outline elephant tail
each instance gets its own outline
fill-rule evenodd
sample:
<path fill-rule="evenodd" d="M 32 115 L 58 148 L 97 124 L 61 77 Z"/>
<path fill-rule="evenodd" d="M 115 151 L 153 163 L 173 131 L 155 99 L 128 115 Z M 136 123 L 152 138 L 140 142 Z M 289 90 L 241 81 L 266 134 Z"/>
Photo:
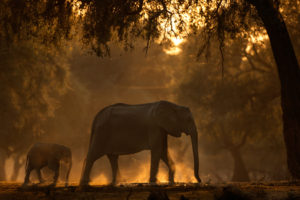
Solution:
<path fill-rule="evenodd" d="M 95 130 L 95 126 L 94 123 L 95 123 L 94 121 L 92 127 L 91 132 L 89 144 L 89 147 L 88 152 L 89 152 L 92 145 L 93 138 Z"/>

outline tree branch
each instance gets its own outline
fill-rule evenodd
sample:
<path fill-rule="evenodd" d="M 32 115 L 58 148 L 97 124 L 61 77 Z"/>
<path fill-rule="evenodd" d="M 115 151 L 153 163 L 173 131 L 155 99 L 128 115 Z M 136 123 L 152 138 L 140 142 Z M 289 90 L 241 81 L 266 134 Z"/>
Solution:
<path fill-rule="evenodd" d="M 254 48 L 252 48 L 254 52 L 258 62 L 259 62 L 265 66 L 266 68 L 271 69 L 273 68 L 273 66 L 266 62 L 265 59 L 261 58 L 258 52 L 256 47 L 255 46 L 254 44 L 253 47 Z"/>
<path fill-rule="evenodd" d="M 248 62 L 250 65 L 252 69 L 253 70 L 264 73 L 265 73 L 269 72 L 265 70 L 257 67 L 254 63 L 254 62 L 250 56 L 248 56 L 250 55 L 246 53 L 245 56 L 247 58 Z"/>
<path fill-rule="evenodd" d="M 145 48 L 146 54 L 146 56 L 150 45 L 151 33 L 152 25 L 154 20 L 158 18 L 161 14 L 165 13 L 169 13 L 170 15 L 169 19 L 171 19 L 173 14 L 172 12 L 168 11 L 166 4 L 164 0 L 160 0 L 158 1 L 162 4 L 163 8 L 163 9 L 153 13 L 153 14 L 149 19 L 148 27 L 147 40 L 147 44 Z M 171 25 L 172 28 L 172 19 L 170 23 Z"/>

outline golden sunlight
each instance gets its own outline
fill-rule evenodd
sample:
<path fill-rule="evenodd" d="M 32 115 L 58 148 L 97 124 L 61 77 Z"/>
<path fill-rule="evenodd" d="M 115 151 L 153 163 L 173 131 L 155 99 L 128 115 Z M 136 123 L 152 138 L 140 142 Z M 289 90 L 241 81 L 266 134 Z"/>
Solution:
<path fill-rule="evenodd" d="M 182 50 L 178 47 L 172 47 L 168 49 L 164 49 L 164 52 L 169 55 L 176 55 L 180 54 Z"/>
<path fill-rule="evenodd" d="M 121 171 L 122 176 L 121 174 L 122 180 L 119 182 L 122 184 L 127 183 L 148 183 L 149 179 L 150 165 L 149 163 L 145 163 L 135 168 L 137 169 L 135 170 L 136 174 L 129 173 L 129 174 L 124 171 Z M 195 183 L 197 182 L 193 175 L 194 173 L 193 169 L 188 167 L 183 163 L 179 163 L 175 165 L 176 170 L 175 177 L 175 182 Z M 103 173 L 102 173 L 96 177 L 92 180 L 91 185 L 105 185 L 110 183 L 110 177 L 107 177 L 107 175 Z M 157 175 L 157 179 L 158 183 L 168 183 L 168 170 L 164 168 L 160 167 L 159 171 Z"/>
<path fill-rule="evenodd" d="M 145 154 L 146 159 L 140 162 L 134 162 L 133 161 L 134 165 L 120 165 L 120 171 L 119 184 L 142 183 L 149 183 L 150 167 L 150 154 Z M 174 178 L 175 182 L 180 183 L 184 182 L 187 183 L 196 183 L 197 181 L 194 176 L 194 172 L 192 164 L 184 161 L 179 162 L 174 159 L 175 167 L 175 176 Z M 157 176 L 157 183 L 168 183 L 168 169 L 164 163 L 160 160 L 159 168 Z M 91 185 L 105 185 L 110 183 L 111 179 L 111 174 L 103 172 L 92 179 Z M 169 148 L 169 152 L 172 158 L 176 158 L 177 151 Z"/>
<path fill-rule="evenodd" d="M 87 11 L 87 9 L 85 8 L 80 8 L 82 3 L 78 1 L 75 1 L 73 4 L 72 8 L 74 13 L 76 13 L 76 17 L 81 17 L 85 15 Z"/>
<path fill-rule="evenodd" d="M 184 40 L 183 38 L 176 37 L 172 37 L 174 38 L 171 38 L 172 43 L 176 46 L 180 45 Z"/>
<path fill-rule="evenodd" d="M 179 47 L 181 43 L 182 44 L 185 40 L 185 39 L 178 37 L 172 37 L 170 38 L 172 45 L 171 43 L 171 47 L 167 49 L 164 49 L 164 52 L 169 55 L 177 55 L 181 53 L 182 49 Z"/>
<path fill-rule="evenodd" d="M 250 34 L 250 36 L 248 40 L 248 44 L 245 50 L 246 50 L 247 53 L 250 53 L 252 50 L 252 48 L 254 44 L 258 44 L 262 47 L 266 47 L 265 44 L 265 43 L 268 39 L 268 34 L 267 36 L 266 32 L 258 32 L 260 33 L 256 33 Z"/>

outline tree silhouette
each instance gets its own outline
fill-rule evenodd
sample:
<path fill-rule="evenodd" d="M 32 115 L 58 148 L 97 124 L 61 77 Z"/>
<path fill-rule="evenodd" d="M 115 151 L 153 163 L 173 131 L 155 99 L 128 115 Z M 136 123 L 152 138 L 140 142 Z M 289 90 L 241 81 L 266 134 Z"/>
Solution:
<path fill-rule="evenodd" d="M 0 113 L 1 127 L 0 134 L 0 148 L 7 154 L 3 159 L 4 162 L 7 157 L 13 156 L 15 162 L 14 167 L 15 172 L 12 177 L 14 180 L 17 176 L 17 173 L 24 160 L 22 158 L 32 143 L 38 139 L 40 135 L 44 134 L 43 124 L 45 120 L 53 115 L 58 103 L 56 99 L 66 91 L 68 87 L 68 67 L 65 62 L 57 57 L 56 52 L 42 47 L 36 47 L 34 43 L 20 43 L 6 48 L 1 45 L 0 64 L 0 90 Z M 3 174 L 4 167 L 2 163 L 0 166 L 0 174 Z M 2 180 L 5 178 L 2 176 Z"/>
<path fill-rule="evenodd" d="M 251 146 L 254 150 L 257 148 L 254 143 L 262 143 L 261 135 L 267 138 L 269 134 L 275 136 L 277 131 L 281 124 L 275 123 L 278 116 L 273 113 L 280 107 L 278 103 L 274 105 L 273 101 L 279 98 L 279 83 L 277 79 L 277 74 L 272 59 L 268 60 L 270 53 L 264 51 L 265 47 L 253 44 L 256 54 L 249 50 L 250 44 L 246 41 L 241 39 L 230 42 L 230 48 L 227 52 L 225 62 L 226 68 L 223 79 L 217 66 L 219 62 L 217 58 L 207 63 L 198 64 L 194 61 L 188 61 L 182 62 L 192 68 L 178 90 L 178 97 L 181 102 L 192 106 L 196 113 L 199 125 L 200 141 L 201 145 L 206 152 L 213 153 L 218 153 L 222 150 L 228 151 L 233 159 L 233 172 L 232 181 L 250 181 L 248 167 L 244 160 L 245 156 L 244 146 Z M 265 57 L 262 64 L 260 55 Z M 214 50 L 212 56 L 217 55 Z"/>

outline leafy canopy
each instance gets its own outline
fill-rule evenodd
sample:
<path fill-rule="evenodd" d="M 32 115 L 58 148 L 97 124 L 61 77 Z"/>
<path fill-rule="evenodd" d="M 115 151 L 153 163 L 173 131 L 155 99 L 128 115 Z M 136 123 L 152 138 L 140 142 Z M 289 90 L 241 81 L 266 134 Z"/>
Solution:
<path fill-rule="evenodd" d="M 215 37 L 219 39 L 221 49 L 223 48 L 225 36 L 234 37 L 239 34 L 245 34 L 244 30 L 248 30 L 257 25 L 259 21 L 255 10 L 247 0 L 205 0 L 203 1 L 191 0 L 86 0 L 3 0 L 0 4 L 0 16 L 1 20 L 0 29 L 0 35 L 2 42 L 9 43 L 15 42 L 21 40 L 36 39 L 45 44 L 53 44 L 58 47 L 62 40 L 73 38 L 75 36 L 99 56 L 104 56 L 109 54 L 109 44 L 114 41 L 120 42 L 125 49 L 132 48 L 137 37 L 144 38 L 147 42 L 147 49 L 152 41 L 157 40 L 162 42 L 167 41 L 172 37 L 184 37 L 190 34 L 201 34 L 202 45 L 199 48 L 199 54 L 209 47 L 211 39 Z"/>

